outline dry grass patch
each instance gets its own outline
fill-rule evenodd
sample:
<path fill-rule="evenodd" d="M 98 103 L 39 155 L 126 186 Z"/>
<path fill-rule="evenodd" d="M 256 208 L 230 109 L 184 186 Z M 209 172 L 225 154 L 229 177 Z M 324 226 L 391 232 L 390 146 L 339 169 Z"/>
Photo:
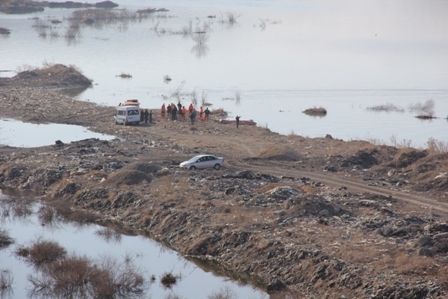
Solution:
<path fill-rule="evenodd" d="M 266 159 L 270 160 L 289 161 L 296 161 L 300 160 L 300 157 L 297 152 L 293 149 L 289 147 L 283 146 L 275 145 L 267 148 L 258 155 L 258 158 Z"/>

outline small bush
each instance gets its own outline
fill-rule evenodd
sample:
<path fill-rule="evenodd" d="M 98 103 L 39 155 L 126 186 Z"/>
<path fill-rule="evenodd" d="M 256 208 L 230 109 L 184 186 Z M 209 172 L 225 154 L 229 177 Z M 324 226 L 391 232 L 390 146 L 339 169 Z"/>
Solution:
<path fill-rule="evenodd" d="M 14 279 L 10 271 L 6 270 L 0 269 L 0 298 L 8 298 L 12 297 L 8 295 L 13 292 L 12 286 Z"/>
<path fill-rule="evenodd" d="M 18 247 L 14 253 L 19 256 L 24 258 L 29 263 L 37 267 L 50 263 L 62 258 L 67 254 L 66 250 L 57 243 L 53 241 L 48 241 L 39 239 L 28 247 Z"/>
<path fill-rule="evenodd" d="M 447 153 L 448 153 L 448 143 L 447 141 L 443 141 L 437 140 L 433 138 L 429 138 L 427 142 L 427 147 L 430 152 Z"/>
<path fill-rule="evenodd" d="M 226 288 L 222 288 L 218 293 L 214 293 L 208 296 L 207 298 L 210 299 L 236 299 L 237 297 L 234 291 L 228 287 L 224 287 Z"/>
<path fill-rule="evenodd" d="M 12 244 L 15 241 L 7 234 L 9 233 L 5 230 L 0 230 L 0 249 L 8 246 Z"/>
<path fill-rule="evenodd" d="M 170 288 L 177 283 L 177 280 L 179 277 L 172 274 L 172 273 L 167 272 L 163 274 L 160 280 L 160 281 L 165 288 Z"/>

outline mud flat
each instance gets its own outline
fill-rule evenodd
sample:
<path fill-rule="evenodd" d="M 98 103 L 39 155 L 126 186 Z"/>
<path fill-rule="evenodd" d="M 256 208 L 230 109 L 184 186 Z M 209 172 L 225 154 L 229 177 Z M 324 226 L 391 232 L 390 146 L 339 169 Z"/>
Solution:
<path fill-rule="evenodd" d="M 96 132 L 118 136 L 112 141 L 90 139 L 35 148 L 0 147 L 0 183 L 2 187 L 34 192 L 37 199 L 49 202 L 63 202 L 73 208 L 95 213 L 103 222 L 111 222 L 160 241 L 201 265 L 239 280 L 255 284 L 269 291 L 272 298 L 284 298 L 285 293 L 294 298 L 447 298 L 448 206 L 448 155 L 431 147 L 425 150 L 379 146 L 363 141 L 346 142 L 330 137 L 309 139 L 296 135 L 284 136 L 256 126 L 234 126 L 217 122 L 222 116 L 212 110 L 211 121 L 192 124 L 187 121 L 173 121 L 161 118 L 157 109 L 153 109 L 154 123 L 137 126 L 115 126 L 113 119 L 114 107 L 104 107 L 88 102 L 77 101 L 60 93 L 64 88 L 89 86 L 89 80 L 66 66 L 57 65 L 50 69 L 20 74 L 12 79 L 0 78 L 1 116 L 36 123 L 58 123 L 82 125 Z M 199 153 L 212 153 L 225 157 L 226 167 L 220 170 L 189 171 L 177 168 L 179 162 Z"/>

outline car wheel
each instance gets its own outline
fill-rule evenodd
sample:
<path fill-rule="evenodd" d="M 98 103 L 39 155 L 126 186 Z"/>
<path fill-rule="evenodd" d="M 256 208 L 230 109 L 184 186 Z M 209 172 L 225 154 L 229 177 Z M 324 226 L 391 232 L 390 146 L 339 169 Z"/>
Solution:
<path fill-rule="evenodd" d="M 219 170 L 221 166 L 219 165 L 221 164 L 215 164 L 214 167 L 215 170 Z"/>
<path fill-rule="evenodd" d="M 192 166 L 188 169 L 192 170 L 196 170 L 196 167 L 194 166 Z"/>

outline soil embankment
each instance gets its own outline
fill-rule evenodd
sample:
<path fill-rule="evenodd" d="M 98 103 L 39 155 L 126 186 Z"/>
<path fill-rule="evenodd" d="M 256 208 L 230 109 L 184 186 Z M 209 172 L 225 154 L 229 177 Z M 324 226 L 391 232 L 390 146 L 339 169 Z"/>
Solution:
<path fill-rule="evenodd" d="M 161 118 L 157 110 L 153 109 L 154 123 L 137 126 L 115 126 L 112 116 L 115 109 L 74 100 L 60 93 L 61 88 L 76 87 L 87 83 L 83 77 L 59 65 L 59 72 L 53 76 L 21 74 L 11 79 L 0 79 L 1 116 L 37 123 L 48 122 L 83 125 L 95 131 L 118 136 L 116 140 L 106 141 L 91 139 L 36 148 L 0 148 L 0 182 L 2 187 L 33 191 L 43 201 L 67 203 L 74 208 L 95 212 L 105 222 L 112 222 L 158 239 L 186 256 L 217 268 L 219 272 L 267 288 L 274 298 L 284 298 L 281 294 L 287 292 L 294 298 L 345 298 L 447 298 L 448 209 L 448 155 L 431 150 L 403 149 L 375 145 L 362 141 L 345 142 L 331 137 L 310 139 L 295 135 L 285 136 L 254 126 L 236 127 L 219 123 L 215 112 L 210 121 L 192 125 L 187 121 L 173 121 Z M 199 153 L 211 153 L 225 157 L 226 167 L 221 170 L 190 171 L 177 168 L 179 162 Z"/>

